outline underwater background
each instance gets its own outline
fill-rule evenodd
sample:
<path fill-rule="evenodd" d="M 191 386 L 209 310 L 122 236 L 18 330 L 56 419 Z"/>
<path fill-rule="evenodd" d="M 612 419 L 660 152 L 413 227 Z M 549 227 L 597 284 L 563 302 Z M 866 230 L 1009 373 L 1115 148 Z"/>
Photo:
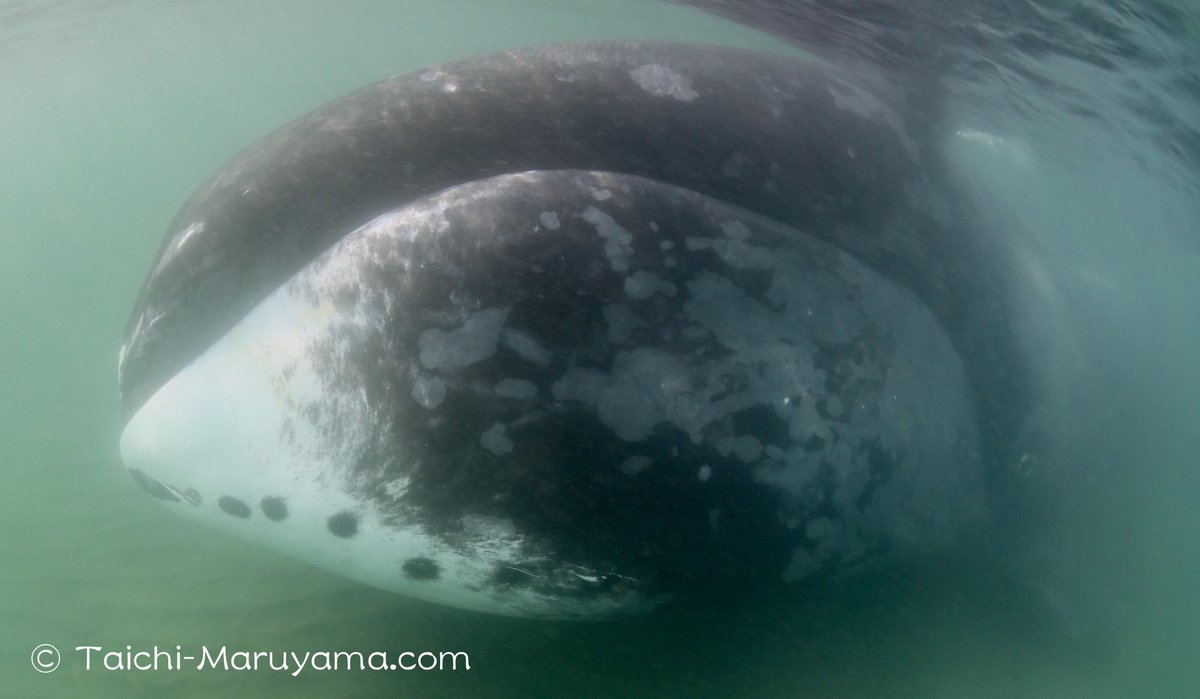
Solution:
<path fill-rule="evenodd" d="M 792 54 L 798 47 L 695 9 L 646 0 L 366 1 L 0 2 L 0 539 L 0 697 L 296 696 L 1027 697 L 1200 697 L 1200 49 L 1200 8 L 1186 4 L 1066 1 L 796 3 L 808 17 L 801 48 L 862 73 L 865 86 L 890 82 L 888 76 L 933 75 L 943 92 L 920 95 L 937 112 L 948 156 L 999 227 L 1018 242 L 1040 302 L 1018 321 L 1037 347 L 1050 347 L 1043 370 L 1052 398 L 1042 424 L 1059 445 L 1026 467 L 1038 507 L 1025 550 L 1001 560 L 981 551 L 873 572 L 815 592 L 631 619 L 581 623 L 509 619 L 438 607 L 372 589 L 202 529 L 170 512 L 135 486 L 120 464 L 116 357 L 128 315 L 170 219 L 192 191 L 229 157 L 273 129 L 358 86 L 433 63 L 521 45 L 600 38 L 698 40 Z M 76 646 L 116 649 L 227 647 L 263 651 L 467 651 L 472 668 L 429 672 L 307 671 L 86 670 Z M 37 673 L 30 655 L 43 642 L 57 645 L 63 661 L 54 673 Z"/>

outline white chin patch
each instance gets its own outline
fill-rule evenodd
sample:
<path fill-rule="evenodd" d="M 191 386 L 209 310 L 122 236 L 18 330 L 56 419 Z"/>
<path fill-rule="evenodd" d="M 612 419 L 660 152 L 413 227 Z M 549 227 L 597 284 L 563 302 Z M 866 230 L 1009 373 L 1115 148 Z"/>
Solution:
<path fill-rule="evenodd" d="M 355 493 L 352 464 L 360 462 L 380 421 L 369 408 L 362 385 L 329 392 L 314 366 L 348 350 L 382 322 L 351 302 L 341 312 L 323 291 L 339 284 L 359 282 L 354 265 L 346 261 L 370 236 L 369 226 L 358 236 L 351 236 L 269 296 L 229 332 L 164 385 L 137 412 L 123 431 L 120 447 L 124 464 L 142 487 L 180 513 L 206 525 L 379 588 L 454 607 L 520 616 L 571 616 L 612 613 L 573 602 L 570 606 L 527 589 L 501 593 L 485 583 L 504 562 L 516 558 L 522 539 L 509 520 L 470 522 L 476 535 L 472 548 L 454 548 L 422 532 L 418 525 L 381 512 L 373 502 Z M 409 484 L 400 477 L 384 487 L 393 502 L 402 498 Z"/>

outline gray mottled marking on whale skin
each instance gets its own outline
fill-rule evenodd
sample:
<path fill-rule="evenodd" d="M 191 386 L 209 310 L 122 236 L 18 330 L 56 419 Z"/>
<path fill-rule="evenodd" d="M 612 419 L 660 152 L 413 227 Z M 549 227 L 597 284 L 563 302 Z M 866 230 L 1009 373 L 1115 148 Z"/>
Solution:
<path fill-rule="evenodd" d="M 770 251 L 763 248 L 752 246 L 738 239 L 710 239 L 689 237 L 686 241 L 687 251 L 712 250 L 722 262 L 732 267 L 744 269 L 757 269 L 764 270 L 774 268 L 775 262 Z"/>
<path fill-rule="evenodd" d="M 794 549 L 792 556 L 781 576 L 784 583 L 792 583 L 797 582 L 812 575 L 821 569 L 822 563 L 816 558 L 804 547 L 800 546 Z"/>
<path fill-rule="evenodd" d="M 676 285 L 672 282 L 660 279 L 656 274 L 642 270 L 639 270 L 625 279 L 623 287 L 626 294 L 634 300 L 645 300 L 657 293 L 661 293 L 666 296 L 674 296 L 677 291 Z"/>
<path fill-rule="evenodd" d="M 514 329 L 505 329 L 502 338 L 503 345 L 526 361 L 538 366 L 548 366 L 553 360 L 553 354 L 539 343 L 535 338 L 528 334 Z"/>
<path fill-rule="evenodd" d="M 428 377 L 418 376 L 414 379 L 411 394 L 414 400 L 424 407 L 432 410 L 442 403 L 446 396 L 446 388 L 442 381 L 436 376 Z"/>
<path fill-rule="evenodd" d="M 604 251 L 609 259 L 613 271 L 624 272 L 628 270 L 632 251 L 630 244 L 633 239 L 632 235 L 622 227 L 609 215 L 592 206 L 588 206 L 581 214 L 582 219 L 595 226 L 597 234 L 601 236 L 605 241 Z"/>
<path fill-rule="evenodd" d="M 495 422 L 489 429 L 482 433 L 480 440 L 480 444 L 489 451 L 498 456 L 506 454 L 512 451 L 515 445 L 513 441 L 507 436 L 505 425 L 500 422 Z"/>
<path fill-rule="evenodd" d="M 699 93 L 693 89 L 691 80 L 666 66 L 655 64 L 644 64 L 630 71 L 630 75 L 641 88 L 653 95 L 663 97 L 668 97 L 685 102 L 689 102 L 699 97 Z"/>
<path fill-rule="evenodd" d="M 751 435 L 743 435 L 739 437 L 725 437 L 718 441 L 716 445 L 717 451 L 724 456 L 732 454 L 745 463 L 751 463 L 758 460 L 763 452 L 763 445 L 757 438 Z"/>
<path fill-rule="evenodd" d="M 579 400 L 595 407 L 599 419 L 622 439 L 633 442 L 645 440 L 660 423 L 671 423 L 698 442 L 705 427 L 721 417 L 754 404 L 753 399 L 743 393 L 721 397 L 725 390 L 715 376 L 723 371 L 719 366 L 696 366 L 688 363 L 684 358 L 656 348 L 640 347 L 629 351 L 618 352 L 610 375 L 586 369 L 570 369 L 553 386 L 554 396 L 561 400 Z"/>
<path fill-rule="evenodd" d="M 508 314 L 508 309 L 490 308 L 471 314 L 462 326 L 450 332 L 435 328 L 424 331 L 419 339 L 419 361 L 426 369 L 443 369 L 452 371 L 463 368 L 487 358 L 495 352 L 500 335 L 501 328 Z"/>
<path fill-rule="evenodd" d="M 528 381 L 524 380 L 508 378 L 497 383 L 494 389 L 495 395 L 502 398 L 531 399 L 537 396 L 538 390 L 536 385 Z"/>
<path fill-rule="evenodd" d="M 618 467 L 621 472 L 627 475 L 637 475 L 654 464 L 653 460 L 647 456 L 641 455 L 634 455 L 623 461 Z"/>
<path fill-rule="evenodd" d="M 464 531 L 469 535 L 479 539 L 495 541 L 514 536 L 517 532 L 516 526 L 512 519 L 475 513 L 467 513 L 462 516 L 461 520 Z"/>

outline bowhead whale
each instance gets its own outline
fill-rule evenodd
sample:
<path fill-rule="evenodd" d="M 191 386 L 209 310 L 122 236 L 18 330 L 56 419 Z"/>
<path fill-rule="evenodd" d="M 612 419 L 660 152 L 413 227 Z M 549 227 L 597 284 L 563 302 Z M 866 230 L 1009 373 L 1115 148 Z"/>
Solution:
<path fill-rule="evenodd" d="M 121 458 L 137 484 L 183 515 L 378 587 L 456 607 L 521 616 L 592 617 L 645 611 L 671 600 L 820 580 L 881 561 L 939 550 L 988 520 L 1001 462 L 1021 422 L 1026 378 L 994 250 L 936 157 L 890 105 L 826 64 L 725 48 L 675 43 L 619 42 L 543 46 L 470 58 L 378 82 L 321 107 L 237 154 L 191 197 L 171 224 L 129 323 L 117 366 L 125 421 Z"/>

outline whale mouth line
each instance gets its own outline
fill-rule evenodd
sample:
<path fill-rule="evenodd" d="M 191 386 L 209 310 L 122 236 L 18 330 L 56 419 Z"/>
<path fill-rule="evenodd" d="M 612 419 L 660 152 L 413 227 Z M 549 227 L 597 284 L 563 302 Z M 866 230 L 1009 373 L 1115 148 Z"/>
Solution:
<path fill-rule="evenodd" d="M 184 500 L 182 493 L 177 489 L 152 476 L 137 468 L 127 468 L 129 474 L 139 486 L 153 497 L 170 502 L 180 502 Z"/>

